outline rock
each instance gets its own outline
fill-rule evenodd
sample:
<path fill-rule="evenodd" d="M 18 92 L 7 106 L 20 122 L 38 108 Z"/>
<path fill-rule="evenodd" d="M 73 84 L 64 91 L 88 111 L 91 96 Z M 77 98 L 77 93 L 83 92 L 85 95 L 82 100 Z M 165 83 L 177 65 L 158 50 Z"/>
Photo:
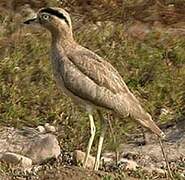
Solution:
<path fill-rule="evenodd" d="M 109 157 L 102 157 L 101 160 L 102 160 L 104 164 L 111 163 L 113 162 L 113 158 Z"/>
<path fill-rule="evenodd" d="M 33 160 L 33 164 L 38 164 L 50 158 L 57 158 L 60 153 L 60 148 L 59 144 L 55 135 L 48 133 L 45 134 L 39 133 L 37 129 L 25 127 L 23 129 L 19 129 L 6 127 L 0 127 L 0 154 L 3 154 L 7 152 L 11 152 L 25 156 Z"/>
<path fill-rule="evenodd" d="M 46 132 L 52 132 L 50 133 L 56 132 L 56 128 L 53 126 L 52 126 L 48 123 L 46 123 L 44 127 L 45 127 Z"/>
<path fill-rule="evenodd" d="M 47 133 L 45 132 L 49 133 L 53 133 L 56 132 L 56 128 L 53 126 L 52 126 L 48 123 L 47 123 L 43 126 L 38 126 L 36 129 L 41 133 Z"/>
<path fill-rule="evenodd" d="M 3 153 L 0 158 L 1 161 L 12 164 L 17 165 L 18 165 L 24 169 L 25 170 L 30 171 L 32 167 L 32 160 L 29 158 L 15 153 L 9 152 L 5 152 L 7 153 Z"/>
<path fill-rule="evenodd" d="M 125 165 L 124 169 L 127 170 L 131 170 L 135 171 L 138 169 L 136 168 L 140 166 L 135 162 L 136 161 L 125 159 L 127 158 L 124 158 L 120 159 L 121 160 L 117 163 L 122 165 L 123 163 Z"/>
<path fill-rule="evenodd" d="M 41 133 L 45 133 L 46 131 L 44 127 L 45 126 L 38 126 L 36 129 Z"/>
<path fill-rule="evenodd" d="M 74 161 L 75 161 L 77 165 L 83 164 L 84 159 L 85 157 L 85 153 L 79 150 L 75 150 L 73 154 Z M 86 165 L 87 168 L 92 170 L 94 166 L 95 161 L 95 157 L 94 157 L 90 155 L 89 156 L 87 163 L 87 167 Z"/>
<path fill-rule="evenodd" d="M 109 169 L 112 169 L 113 167 L 117 167 L 117 160 L 115 154 L 115 152 L 105 152 L 107 153 L 103 153 L 102 156 L 101 161 L 103 166 Z"/>
<path fill-rule="evenodd" d="M 26 153 L 28 157 L 30 157 L 33 161 L 34 164 L 38 164 L 48 159 L 53 158 L 57 158 L 59 156 L 60 152 L 60 147 L 58 142 L 55 136 L 51 134 L 45 134 L 32 144 L 28 152 Z"/>

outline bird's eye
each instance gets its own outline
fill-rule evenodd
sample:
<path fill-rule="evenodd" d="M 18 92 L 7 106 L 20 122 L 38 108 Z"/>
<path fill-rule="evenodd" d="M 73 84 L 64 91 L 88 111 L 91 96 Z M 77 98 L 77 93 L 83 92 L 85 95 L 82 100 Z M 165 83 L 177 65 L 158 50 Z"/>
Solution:
<path fill-rule="evenodd" d="M 51 17 L 47 14 L 43 14 L 42 17 L 44 20 L 47 20 Z"/>

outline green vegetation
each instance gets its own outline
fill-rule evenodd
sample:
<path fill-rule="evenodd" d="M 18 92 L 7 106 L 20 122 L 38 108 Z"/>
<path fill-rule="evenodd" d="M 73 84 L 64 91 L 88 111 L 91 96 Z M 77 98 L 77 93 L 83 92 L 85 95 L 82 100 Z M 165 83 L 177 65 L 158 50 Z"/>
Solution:
<path fill-rule="evenodd" d="M 81 143 L 86 144 L 88 132 L 83 130 L 88 128 L 88 119 L 83 112 L 71 103 L 70 99 L 62 95 L 57 88 L 53 80 L 48 53 L 50 38 L 49 33 L 42 29 L 26 27 L 20 24 L 21 20 L 14 21 L 13 16 L 9 17 L 6 11 L 0 18 L 2 29 L 0 36 L 0 55 L 1 59 L 0 64 L 0 121 L 1 125 L 21 127 L 22 125 L 35 126 L 46 122 L 55 123 L 61 130 L 65 136 L 64 140 L 68 144 L 71 149 L 81 146 Z M 185 86 L 184 80 L 185 70 L 185 57 L 184 53 L 185 45 L 185 39 L 182 37 L 172 37 L 164 32 L 160 32 L 151 31 L 145 40 L 141 41 L 131 38 L 125 35 L 125 26 L 121 23 L 109 21 L 103 21 L 97 25 L 90 23 L 83 25 L 75 31 L 75 37 L 79 43 L 95 51 L 113 64 L 121 74 L 129 87 L 140 100 L 143 105 L 153 116 L 158 123 L 164 123 L 184 116 L 185 112 L 184 92 Z M 131 123 L 124 127 L 122 121 L 117 121 L 113 124 L 114 128 L 119 132 L 117 136 L 122 136 L 125 132 L 130 131 L 135 124 Z M 170 110 L 171 114 L 160 119 L 159 117 L 161 108 L 166 108 Z M 75 26 L 78 22 L 75 21 Z"/>

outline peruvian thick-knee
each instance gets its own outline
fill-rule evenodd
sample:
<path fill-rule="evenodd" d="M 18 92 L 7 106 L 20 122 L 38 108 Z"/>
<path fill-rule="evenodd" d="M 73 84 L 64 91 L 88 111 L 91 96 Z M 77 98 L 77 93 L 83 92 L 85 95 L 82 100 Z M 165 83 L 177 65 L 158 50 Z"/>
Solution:
<path fill-rule="evenodd" d="M 64 9 L 53 7 L 40 9 L 34 18 L 25 21 L 25 24 L 29 24 L 36 23 L 50 31 L 52 37 L 51 46 L 51 62 L 55 79 L 58 86 L 65 94 L 72 98 L 75 102 L 84 107 L 87 111 L 91 108 L 92 112 L 96 109 L 103 108 L 116 112 L 120 116 L 130 116 L 139 123 L 147 128 L 160 137 L 164 137 L 164 134 L 154 122 L 149 114 L 145 112 L 136 98 L 130 91 L 116 69 L 108 62 L 93 52 L 77 43 L 74 39 L 72 29 L 71 19 L 68 13 Z M 90 124 L 91 128 L 91 134 L 84 162 L 85 167 L 89 155 L 95 134 L 94 129 L 95 129 L 93 115 L 89 113 Z M 95 170 L 97 170 L 99 165 L 99 161 L 104 135 L 105 128 L 102 129 L 95 166 Z"/>

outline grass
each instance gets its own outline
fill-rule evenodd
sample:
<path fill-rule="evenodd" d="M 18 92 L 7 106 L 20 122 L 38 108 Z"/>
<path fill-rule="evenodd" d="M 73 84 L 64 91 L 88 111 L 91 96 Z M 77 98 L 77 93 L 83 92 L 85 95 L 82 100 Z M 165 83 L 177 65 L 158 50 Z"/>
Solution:
<path fill-rule="evenodd" d="M 32 28 L 30 29 L 23 26 L 16 22 L 12 21 L 11 17 L 5 16 L 1 18 L 1 25 L 6 29 L 1 35 L 1 41 L 0 82 L 0 113 L 0 123 L 6 125 L 20 127 L 23 125 L 34 126 L 48 122 L 54 122 L 66 125 L 66 120 L 72 128 L 73 136 L 77 133 L 82 134 L 87 127 L 87 118 L 82 111 L 72 104 L 70 100 L 61 94 L 57 88 L 53 80 L 48 53 L 50 39 L 49 35 L 46 31 Z M 184 64 L 185 60 L 184 51 L 185 42 L 184 38 L 172 38 L 168 34 L 156 32 L 151 32 L 143 42 L 135 39 L 129 38 L 125 35 L 125 25 L 116 22 L 107 21 L 101 22 L 97 25 L 90 23 L 83 25 L 79 29 L 75 31 L 75 37 L 79 43 L 91 49 L 109 61 L 116 67 L 131 90 L 140 100 L 145 109 L 149 111 L 157 122 L 160 123 L 159 112 L 160 108 L 169 108 L 174 117 L 184 116 L 184 89 L 185 85 L 183 80 L 185 72 L 185 68 Z M 132 123 L 126 127 L 122 126 L 122 122 L 119 122 L 119 136 L 123 136 L 124 132 L 136 125 Z M 161 120 L 161 123 L 165 123 L 170 120 L 175 119 L 167 117 Z M 84 139 L 80 136 L 80 141 Z M 87 134 L 83 135 L 85 139 Z"/>

